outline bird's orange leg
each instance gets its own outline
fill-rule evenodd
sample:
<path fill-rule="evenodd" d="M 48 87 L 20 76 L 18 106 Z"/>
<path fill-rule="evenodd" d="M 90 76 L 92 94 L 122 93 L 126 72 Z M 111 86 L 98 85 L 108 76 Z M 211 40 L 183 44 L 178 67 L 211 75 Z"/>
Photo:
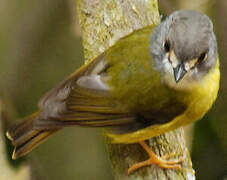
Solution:
<path fill-rule="evenodd" d="M 181 166 L 179 165 L 184 159 L 183 157 L 176 161 L 166 161 L 170 158 L 176 154 L 174 152 L 162 157 L 157 156 L 150 148 L 145 142 L 146 141 L 142 141 L 138 143 L 145 149 L 145 150 L 148 154 L 150 158 L 148 160 L 141 162 L 135 164 L 131 166 L 128 170 L 128 174 L 129 174 L 142 167 L 151 165 L 156 164 L 163 168 L 181 169 Z"/>

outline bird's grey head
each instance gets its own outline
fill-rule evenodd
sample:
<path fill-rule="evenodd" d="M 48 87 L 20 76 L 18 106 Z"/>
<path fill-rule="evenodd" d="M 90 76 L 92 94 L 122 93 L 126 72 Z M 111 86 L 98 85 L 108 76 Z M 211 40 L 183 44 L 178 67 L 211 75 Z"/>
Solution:
<path fill-rule="evenodd" d="M 151 41 L 151 54 L 155 63 L 156 69 L 163 74 L 164 79 L 168 82 L 172 81 L 179 84 L 187 82 L 192 82 L 199 81 L 213 68 L 214 68 L 217 62 L 217 46 L 216 39 L 215 35 L 213 31 L 213 25 L 209 17 L 205 15 L 195 11 L 186 10 L 182 10 L 173 13 L 163 22 L 156 28 L 152 34 Z"/>

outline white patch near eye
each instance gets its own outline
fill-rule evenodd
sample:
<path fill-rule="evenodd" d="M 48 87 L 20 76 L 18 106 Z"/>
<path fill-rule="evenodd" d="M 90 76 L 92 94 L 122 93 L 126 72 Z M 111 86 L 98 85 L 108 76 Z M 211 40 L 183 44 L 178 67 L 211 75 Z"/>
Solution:
<path fill-rule="evenodd" d="M 169 57 L 169 53 L 167 53 L 163 59 L 163 62 L 164 64 L 168 62 L 169 64 L 168 55 Z"/>
<path fill-rule="evenodd" d="M 170 53 L 167 53 L 163 60 L 164 67 L 163 68 L 166 75 L 167 73 L 167 76 L 172 75 L 173 75 L 173 69 L 171 63 L 170 63 L 168 58 L 169 54 Z"/>
<path fill-rule="evenodd" d="M 184 67 L 186 71 L 189 71 L 190 70 L 190 66 L 188 62 L 186 62 L 185 64 L 184 62 Z"/>
<path fill-rule="evenodd" d="M 177 61 L 173 61 L 172 63 L 172 67 L 175 68 L 178 66 L 178 62 Z"/>
<path fill-rule="evenodd" d="M 169 56 L 171 63 L 173 68 L 176 68 L 177 67 L 179 63 L 177 58 L 173 50 L 171 50 Z"/>
<path fill-rule="evenodd" d="M 202 77 L 200 73 L 199 72 L 198 68 L 196 67 L 192 69 L 191 69 L 187 72 L 186 77 L 185 76 L 184 81 L 188 83 L 189 84 L 190 83 L 199 82 L 199 81 Z"/>
<path fill-rule="evenodd" d="M 197 81 L 200 79 L 201 79 L 199 71 L 198 73 L 198 68 L 196 67 L 194 68 L 189 71 L 190 73 L 189 74 L 189 78 L 194 80 L 198 80 Z"/>

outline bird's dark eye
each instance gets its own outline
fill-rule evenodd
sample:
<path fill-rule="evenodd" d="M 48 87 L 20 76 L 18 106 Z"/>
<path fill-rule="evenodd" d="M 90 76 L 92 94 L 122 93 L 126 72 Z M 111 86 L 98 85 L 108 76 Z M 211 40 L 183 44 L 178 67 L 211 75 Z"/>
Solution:
<path fill-rule="evenodd" d="M 170 50 L 170 45 L 169 41 L 166 40 L 163 45 L 163 47 L 165 51 L 165 52 L 169 52 Z"/>
<path fill-rule="evenodd" d="M 198 63 L 200 63 L 206 59 L 207 57 L 207 52 L 205 52 L 201 54 L 198 59 Z"/>

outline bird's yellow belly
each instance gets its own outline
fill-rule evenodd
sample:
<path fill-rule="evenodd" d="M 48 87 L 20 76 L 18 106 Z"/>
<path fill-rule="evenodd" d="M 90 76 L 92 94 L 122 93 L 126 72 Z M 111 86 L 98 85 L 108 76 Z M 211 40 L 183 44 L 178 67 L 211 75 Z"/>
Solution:
<path fill-rule="evenodd" d="M 184 100 L 187 105 L 187 109 L 181 114 L 177 116 L 170 121 L 166 123 L 162 124 L 156 124 L 130 133 L 124 134 L 116 134 L 106 131 L 106 135 L 112 140 L 112 143 L 134 143 L 154 137 L 166 132 L 198 120 L 202 118 L 207 112 L 209 110 L 216 99 L 219 88 L 220 74 L 219 67 L 219 63 L 218 61 L 216 68 L 209 72 L 207 76 L 203 78 L 201 82 L 191 88 L 192 93 L 185 94 Z"/>

